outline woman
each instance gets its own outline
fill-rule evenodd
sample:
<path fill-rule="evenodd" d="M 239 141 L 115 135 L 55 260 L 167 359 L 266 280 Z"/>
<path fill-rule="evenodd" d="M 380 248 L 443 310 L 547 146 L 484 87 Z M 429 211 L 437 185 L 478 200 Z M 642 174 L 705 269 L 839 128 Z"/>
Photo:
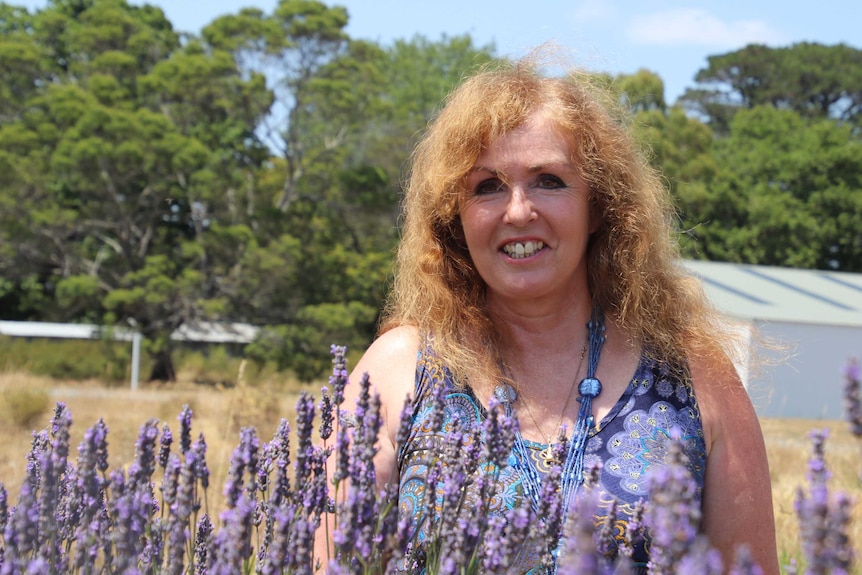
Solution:
<path fill-rule="evenodd" d="M 428 471 L 423 409 L 442 386 L 449 401 L 468 402 L 481 418 L 495 397 L 521 424 L 502 487 L 529 501 L 547 469 L 562 458 L 551 450 L 561 427 L 570 430 L 565 459 L 576 466 L 567 470 L 570 493 L 577 493 L 584 469 L 601 462 L 599 485 L 618 500 L 618 521 L 628 522 L 637 501 L 645 495 L 651 466 L 661 466 L 662 437 L 680 433 L 702 501 L 702 530 L 730 566 L 736 545 L 746 543 L 766 574 L 778 574 L 769 472 L 759 423 L 726 351 L 732 349 L 734 328 L 707 305 L 698 282 L 683 271 L 672 235 L 670 202 L 658 176 L 635 149 L 630 135 L 583 78 L 545 78 L 527 61 L 474 75 L 456 89 L 415 150 L 405 199 L 403 237 L 397 256 L 395 281 L 380 334 L 354 369 L 353 381 L 366 372 L 382 401 L 386 425 L 376 461 L 379 482 L 400 485 L 400 508 L 421 530 L 427 497 L 416 498 L 416 483 L 424 484 Z M 413 426 L 404 447 L 395 445 L 401 407 L 408 394 L 414 400 Z M 634 558 L 643 566 L 650 557 L 643 546 Z M 634 428 L 651 441 L 629 442 Z M 526 559 L 522 571 L 537 567 Z"/>

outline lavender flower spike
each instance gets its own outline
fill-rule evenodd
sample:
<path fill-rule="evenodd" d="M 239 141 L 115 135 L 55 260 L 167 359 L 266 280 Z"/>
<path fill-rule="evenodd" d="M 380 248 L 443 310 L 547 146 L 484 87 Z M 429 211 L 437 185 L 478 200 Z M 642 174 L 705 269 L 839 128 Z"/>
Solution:
<path fill-rule="evenodd" d="M 343 346 L 331 345 L 331 352 L 333 359 L 333 371 L 330 377 L 329 382 L 333 390 L 333 402 L 337 410 L 339 409 L 344 400 L 344 389 L 347 383 L 348 375 L 346 367 L 346 357 L 347 348 Z"/>
<path fill-rule="evenodd" d="M 852 357 L 848 362 L 844 369 L 845 386 L 844 391 L 844 401 L 846 416 L 851 428 L 851 432 L 857 437 L 862 438 L 862 399 L 860 391 L 860 366 L 857 357 Z"/>
<path fill-rule="evenodd" d="M 821 575 L 850 572 L 854 558 L 854 551 L 849 543 L 848 530 L 850 524 L 849 501 L 845 495 L 830 496 L 827 483 L 830 476 L 824 457 L 824 445 L 828 432 L 816 429 L 810 434 L 813 444 L 813 453 L 809 463 L 809 491 L 807 495 L 801 487 L 797 491 L 795 506 L 799 521 L 803 552 L 807 562 L 806 575 Z"/>
<path fill-rule="evenodd" d="M 697 487 L 686 465 L 682 442 L 677 438 L 669 438 L 667 464 L 656 468 L 651 477 L 649 484 L 650 488 L 649 503 L 645 516 L 645 521 L 652 537 L 651 554 L 649 567 L 651 575 L 671 575 L 675 573 L 675 565 L 687 554 L 697 538 L 700 516 L 700 506 L 697 495 Z"/>
<path fill-rule="evenodd" d="M 182 453 L 185 454 L 191 447 L 191 424 L 193 412 L 187 404 L 184 404 L 178 419 L 181 425 L 180 448 Z"/>
<path fill-rule="evenodd" d="M 159 461 L 159 465 L 164 469 L 167 465 L 173 438 L 172 433 L 168 425 L 164 424 L 163 426 L 162 435 L 160 442 Z"/>

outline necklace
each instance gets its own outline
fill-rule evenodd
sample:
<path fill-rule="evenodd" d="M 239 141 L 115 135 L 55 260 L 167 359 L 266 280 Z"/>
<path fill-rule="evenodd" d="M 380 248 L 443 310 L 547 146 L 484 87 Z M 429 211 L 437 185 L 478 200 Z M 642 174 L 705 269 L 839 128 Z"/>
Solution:
<path fill-rule="evenodd" d="M 560 481 L 560 489 L 562 493 L 563 511 L 562 517 L 567 517 L 569 505 L 578 488 L 583 482 L 583 462 L 586 445 L 594 420 L 592 413 L 592 400 L 601 393 L 602 385 L 595 375 L 605 337 L 604 315 L 600 307 L 595 306 L 587 325 L 588 333 L 589 357 L 586 376 L 578 386 L 580 407 L 571 438 L 567 443 Z M 535 512 L 538 510 L 542 481 L 535 467 L 531 465 L 528 449 L 521 434 L 517 430 L 513 447 L 514 463 L 523 478 L 523 489 Z M 517 398 L 515 390 L 507 384 L 502 384 L 495 387 L 494 395 L 504 406 L 507 417 L 513 417 L 513 404 Z"/>
<path fill-rule="evenodd" d="M 540 455 L 547 465 L 561 463 L 554 453 L 553 446 L 552 436 L 545 434 L 534 415 L 528 403 L 524 401 L 524 405 L 529 416 L 539 433 L 547 438 L 546 447 L 540 451 Z M 575 383 L 580 372 L 586 352 L 588 348 L 588 342 L 585 341 L 581 351 L 578 366 L 564 406 L 560 414 L 560 417 L 555 429 L 559 432 L 562 427 L 562 423 L 575 388 Z"/>

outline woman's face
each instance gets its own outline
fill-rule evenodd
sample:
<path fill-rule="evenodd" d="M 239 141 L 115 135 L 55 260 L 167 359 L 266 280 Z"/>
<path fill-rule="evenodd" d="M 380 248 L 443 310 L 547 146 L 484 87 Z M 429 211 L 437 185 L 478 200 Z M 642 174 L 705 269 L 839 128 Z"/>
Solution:
<path fill-rule="evenodd" d="M 571 145 L 547 116 L 536 112 L 522 126 L 492 142 L 477 160 L 466 181 L 467 191 L 460 207 L 460 214 L 467 246 L 476 269 L 488 286 L 489 304 L 555 301 L 549 298 L 569 298 L 577 294 L 587 294 L 586 249 L 591 229 L 589 191 L 572 159 Z"/>

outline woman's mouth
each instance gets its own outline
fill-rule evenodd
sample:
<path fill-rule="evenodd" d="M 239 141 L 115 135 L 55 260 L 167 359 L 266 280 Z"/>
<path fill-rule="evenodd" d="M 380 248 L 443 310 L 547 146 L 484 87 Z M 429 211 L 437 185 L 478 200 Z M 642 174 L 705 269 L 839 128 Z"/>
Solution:
<path fill-rule="evenodd" d="M 520 259 L 532 256 L 544 247 L 544 243 L 541 241 L 528 241 L 526 242 L 514 242 L 504 245 L 502 249 L 508 256 L 514 259 Z"/>

